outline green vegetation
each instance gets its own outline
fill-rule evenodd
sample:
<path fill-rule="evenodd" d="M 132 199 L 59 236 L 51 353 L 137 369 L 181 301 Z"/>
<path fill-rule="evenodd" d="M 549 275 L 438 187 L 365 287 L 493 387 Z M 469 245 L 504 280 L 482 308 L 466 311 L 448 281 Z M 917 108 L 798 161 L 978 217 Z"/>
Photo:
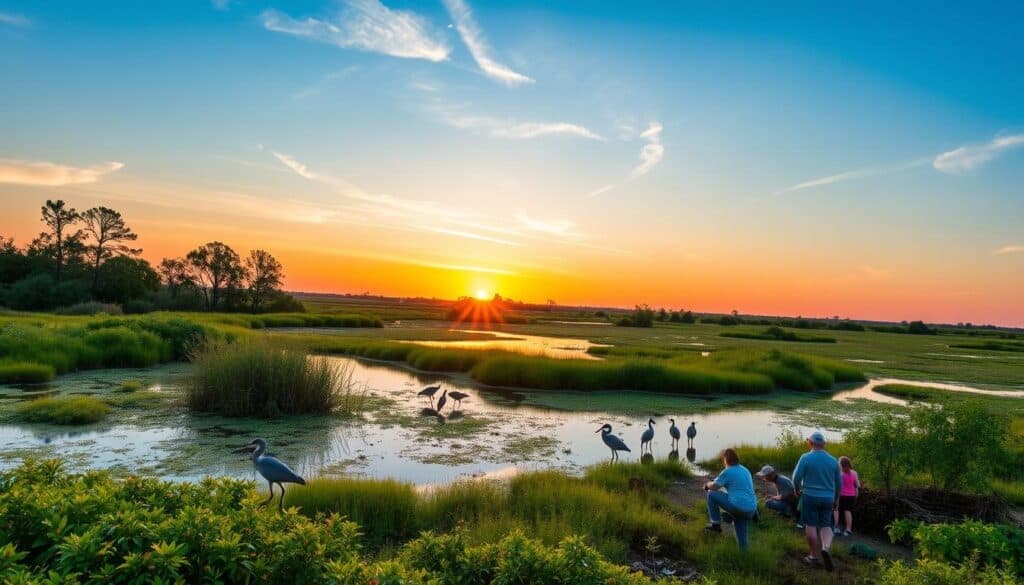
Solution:
<path fill-rule="evenodd" d="M 720 333 L 720 336 L 746 339 L 769 340 L 797 342 L 816 343 L 836 343 L 836 339 L 831 337 L 804 335 L 789 331 L 777 326 L 772 326 L 759 333 L 745 332 L 726 332 Z"/>
<path fill-rule="evenodd" d="M 991 351 L 1024 352 L 1024 343 L 1016 342 L 987 340 L 979 342 L 971 342 L 953 343 L 948 346 L 952 348 L 971 349 L 978 349 Z"/>
<path fill-rule="evenodd" d="M 46 397 L 34 399 L 19 405 L 16 412 L 18 417 L 25 422 L 58 424 L 59 425 L 78 425 L 94 423 L 103 419 L 110 412 L 110 407 L 102 400 L 89 396 L 71 396 L 67 397 Z"/>
<path fill-rule="evenodd" d="M 136 380 L 125 380 L 119 384 L 116 390 L 117 392 L 128 393 L 132 393 L 140 391 L 144 389 L 144 385 L 140 381 Z"/>
<path fill-rule="evenodd" d="M 784 471 L 790 471 L 794 469 L 800 456 L 807 452 L 808 448 L 804 438 L 790 432 L 784 432 L 778 439 L 775 445 L 740 444 L 735 447 L 741 459 L 741 463 L 749 469 L 755 471 L 764 465 L 771 465 L 777 469 Z M 855 450 L 848 442 L 830 442 L 827 449 L 836 456 L 846 454 L 859 463 L 855 454 Z M 715 472 L 720 471 L 723 467 L 721 460 L 717 455 L 700 462 L 701 467 Z"/>
<path fill-rule="evenodd" d="M 923 559 L 911 564 L 900 562 L 890 563 L 880 562 L 877 585 L 1015 585 L 1019 583 L 1018 578 L 1009 573 L 990 568 L 979 568 L 975 565 L 952 566 L 938 561 Z"/>
<path fill-rule="evenodd" d="M 250 483 L 227 479 L 208 479 L 199 484 L 179 484 L 140 478 L 116 481 L 103 471 L 75 476 L 63 472 L 59 461 L 27 462 L 15 470 L 0 475 L 0 581 L 16 583 L 140 582 L 301 583 L 364 583 L 416 585 L 431 583 L 573 583 L 640 584 L 648 581 L 609 563 L 577 537 L 565 538 L 554 549 L 513 531 L 479 545 L 459 531 L 448 535 L 425 534 L 404 544 L 391 558 L 365 556 L 358 524 L 335 515 L 307 517 L 291 510 L 281 515 L 261 508 Z"/>
<path fill-rule="evenodd" d="M 967 521 L 957 524 L 927 524 L 905 520 L 901 520 L 893 523 L 889 530 L 890 538 L 894 541 L 911 541 L 917 554 L 922 558 L 958 565 L 978 564 L 1006 571 L 1019 577 L 1024 576 L 1024 530 L 1013 526 Z"/>
<path fill-rule="evenodd" d="M 353 413 L 359 406 L 360 398 L 354 388 L 348 371 L 340 370 L 323 357 L 312 358 L 303 351 L 287 348 L 263 339 L 245 339 L 230 343 L 209 343 L 193 352 L 192 357 L 193 366 L 186 387 L 186 402 L 192 410 L 214 412 L 227 416 L 261 416 L 270 417 L 283 414 L 324 413 Z"/>
<path fill-rule="evenodd" d="M 56 370 L 52 365 L 21 361 L 0 361 L 0 383 L 26 383 L 30 384 L 46 382 L 52 380 L 56 375 Z"/>

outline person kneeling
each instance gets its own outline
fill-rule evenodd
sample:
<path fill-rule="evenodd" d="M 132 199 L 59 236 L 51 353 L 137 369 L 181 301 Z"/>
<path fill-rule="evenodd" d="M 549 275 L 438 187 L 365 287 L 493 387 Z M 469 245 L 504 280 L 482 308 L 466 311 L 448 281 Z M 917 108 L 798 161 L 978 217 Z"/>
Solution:
<path fill-rule="evenodd" d="M 787 517 L 798 517 L 799 513 L 797 506 L 798 499 L 791 479 L 778 473 L 771 465 L 764 465 L 756 475 L 768 483 L 773 484 L 776 490 L 776 495 L 767 497 L 765 501 L 766 507 Z"/>
<path fill-rule="evenodd" d="M 748 547 L 748 524 L 757 512 L 757 504 L 751 472 L 740 463 L 739 456 L 734 449 L 729 448 L 722 451 L 721 455 L 724 468 L 718 477 L 703 486 L 706 494 L 709 522 L 705 529 L 721 533 L 722 512 L 728 513 L 732 518 L 737 542 L 739 547 L 745 551 Z"/>

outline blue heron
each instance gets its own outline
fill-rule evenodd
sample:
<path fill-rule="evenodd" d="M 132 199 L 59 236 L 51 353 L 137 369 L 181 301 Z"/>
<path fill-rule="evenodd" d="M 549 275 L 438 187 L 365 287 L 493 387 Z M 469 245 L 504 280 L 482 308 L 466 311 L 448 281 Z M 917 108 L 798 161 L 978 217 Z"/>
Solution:
<path fill-rule="evenodd" d="M 595 432 L 601 432 L 603 442 L 612 450 L 612 462 L 618 459 L 617 451 L 623 451 L 630 452 L 630 450 L 622 440 L 621 438 L 611 434 L 612 430 L 612 426 L 606 423 Z"/>
<path fill-rule="evenodd" d="M 418 392 L 418 396 L 427 397 L 430 401 L 431 407 L 433 407 L 433 395 L 442 387 L 439 385 L 435 385 L 433 386 L 429 386 Z"/>
<path fill-rule="evenodd" d="M 469 395 L 465 393 L 457 391 L 448 392 L 448 396 L 453 399 L 455 403 L 454 407 L 456 408 L 461 407 L 462 400 L 469 397 Z"/>
<path fill-rule="evenodd" d="M 692 448 L 694 439 L 697 435 L 696 423 L 692 421 L 686 432 L 688 440 L 688 448 Z"/>
<path fill-rule="evenodd" d="M 446 389 L 442 394 L 438 400 L 436 408 L 437 413 L 440 414 L 445 405 L 447 401 L 446 395 L 448 393 Z"/>
<path fill-rule="evenodd" d="M 678 442 L 681 437 L 681 432 L 677 426 L 674 419 L 670 418 L 671 425 L 669 429 L 669 432 L 672 439 L 672 450 L 677 451 Z"/>
<path fill-rule="evenodd" d="M 283 499 L 285 491 L 283 483 L 294 483 L 305 485 L 306 481 L 289 468 L 286 464 L 274 457 L 266 454 L 267 444 L 265 440 L 258 438 L 253 440 L 248 444 L 234 451 L 236 453 L 251 452 L 251 457 L 255 468 L 262 477 L 267 480 L 270 490 L 270 496 L 261 504 L 265 506 L 270 503 L 274 496 L 273 486 L 275 482 L 281 489 L 279 504 L 279 510 L 283 510 Z"/>
<path fill-rule="evenodd" d="M 642 433 L 641 440 L 641 452 L 643 453 L 645 445 L 649 453 L 651 450 L 651 441 L 653 440 L 655 432 L 654 431 L 654 422 L 652 418 L 649 418 L 648 424 L 648 428 Z"/>

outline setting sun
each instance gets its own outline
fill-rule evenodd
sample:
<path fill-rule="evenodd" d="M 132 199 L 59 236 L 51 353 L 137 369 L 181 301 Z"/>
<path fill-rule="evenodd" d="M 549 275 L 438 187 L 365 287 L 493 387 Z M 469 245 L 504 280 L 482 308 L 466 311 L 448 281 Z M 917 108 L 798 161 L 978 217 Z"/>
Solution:
<path fill-rule="evenodd" d="M 484 289 L 477 289 L 474 295 L 476 299 L 482 301 L 490 299 L 491 295 Z"/>

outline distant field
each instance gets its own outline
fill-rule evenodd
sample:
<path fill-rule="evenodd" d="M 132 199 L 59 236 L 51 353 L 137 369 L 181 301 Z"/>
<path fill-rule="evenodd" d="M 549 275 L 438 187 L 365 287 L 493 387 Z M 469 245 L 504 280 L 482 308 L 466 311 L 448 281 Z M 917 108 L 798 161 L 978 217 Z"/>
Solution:
<path fill-rule="evenodd" d="M 800 336 L 826 335 L 836 343 L 806 343 L 762 338 L 765 327 L 751 325 L 729 326 L 705 323 L 686 324 L 658 322 L 651 329 L 585 324 L 589 322 L 611 322 L 628 311 L 605 311 L 605 316 L 596 315 L 594 310 L 570 310 L 555 306 L 547 310 L 516 311 L 516 316 L 528 318 L 531 322 L 524 324 L 493 324 L 493 328 L 509 333 L 586 339 L 595 343 L 613 345 L 610 349 L 595 348 L 595 352 L 625 356 L 664 358 L 678 352 L 711 351 L 730 348 L 771 348 L 850 361 L 870 376 L 923 381 L 951 381 L 983 388 L 1024 390 L 1024 354 L 1003 348 L 1020 342 L 1001 342 L 999 349 L 963 334 L 915 335 L 870 331 L 810 330 L 786 329 Z M 365 314 L 380 318 L 386 324 L 384 329 L 344 330 L 338 334 L 378 339 L 458 339 L 472 336 L 449 331 L 452 324 L 443 319 L 452 305 L 450 301 L 399 303 L 389 299 L 369 300 L 340 297 L 302 297 L 310 311 Z M 461 323 L 461 329 L 485 329 L 481 324 Z M 723 337 L 722 333 L 746 335 L 759 338 Z M 993 335 L 992 330 L 982 330 L 981 335 Z"/>

